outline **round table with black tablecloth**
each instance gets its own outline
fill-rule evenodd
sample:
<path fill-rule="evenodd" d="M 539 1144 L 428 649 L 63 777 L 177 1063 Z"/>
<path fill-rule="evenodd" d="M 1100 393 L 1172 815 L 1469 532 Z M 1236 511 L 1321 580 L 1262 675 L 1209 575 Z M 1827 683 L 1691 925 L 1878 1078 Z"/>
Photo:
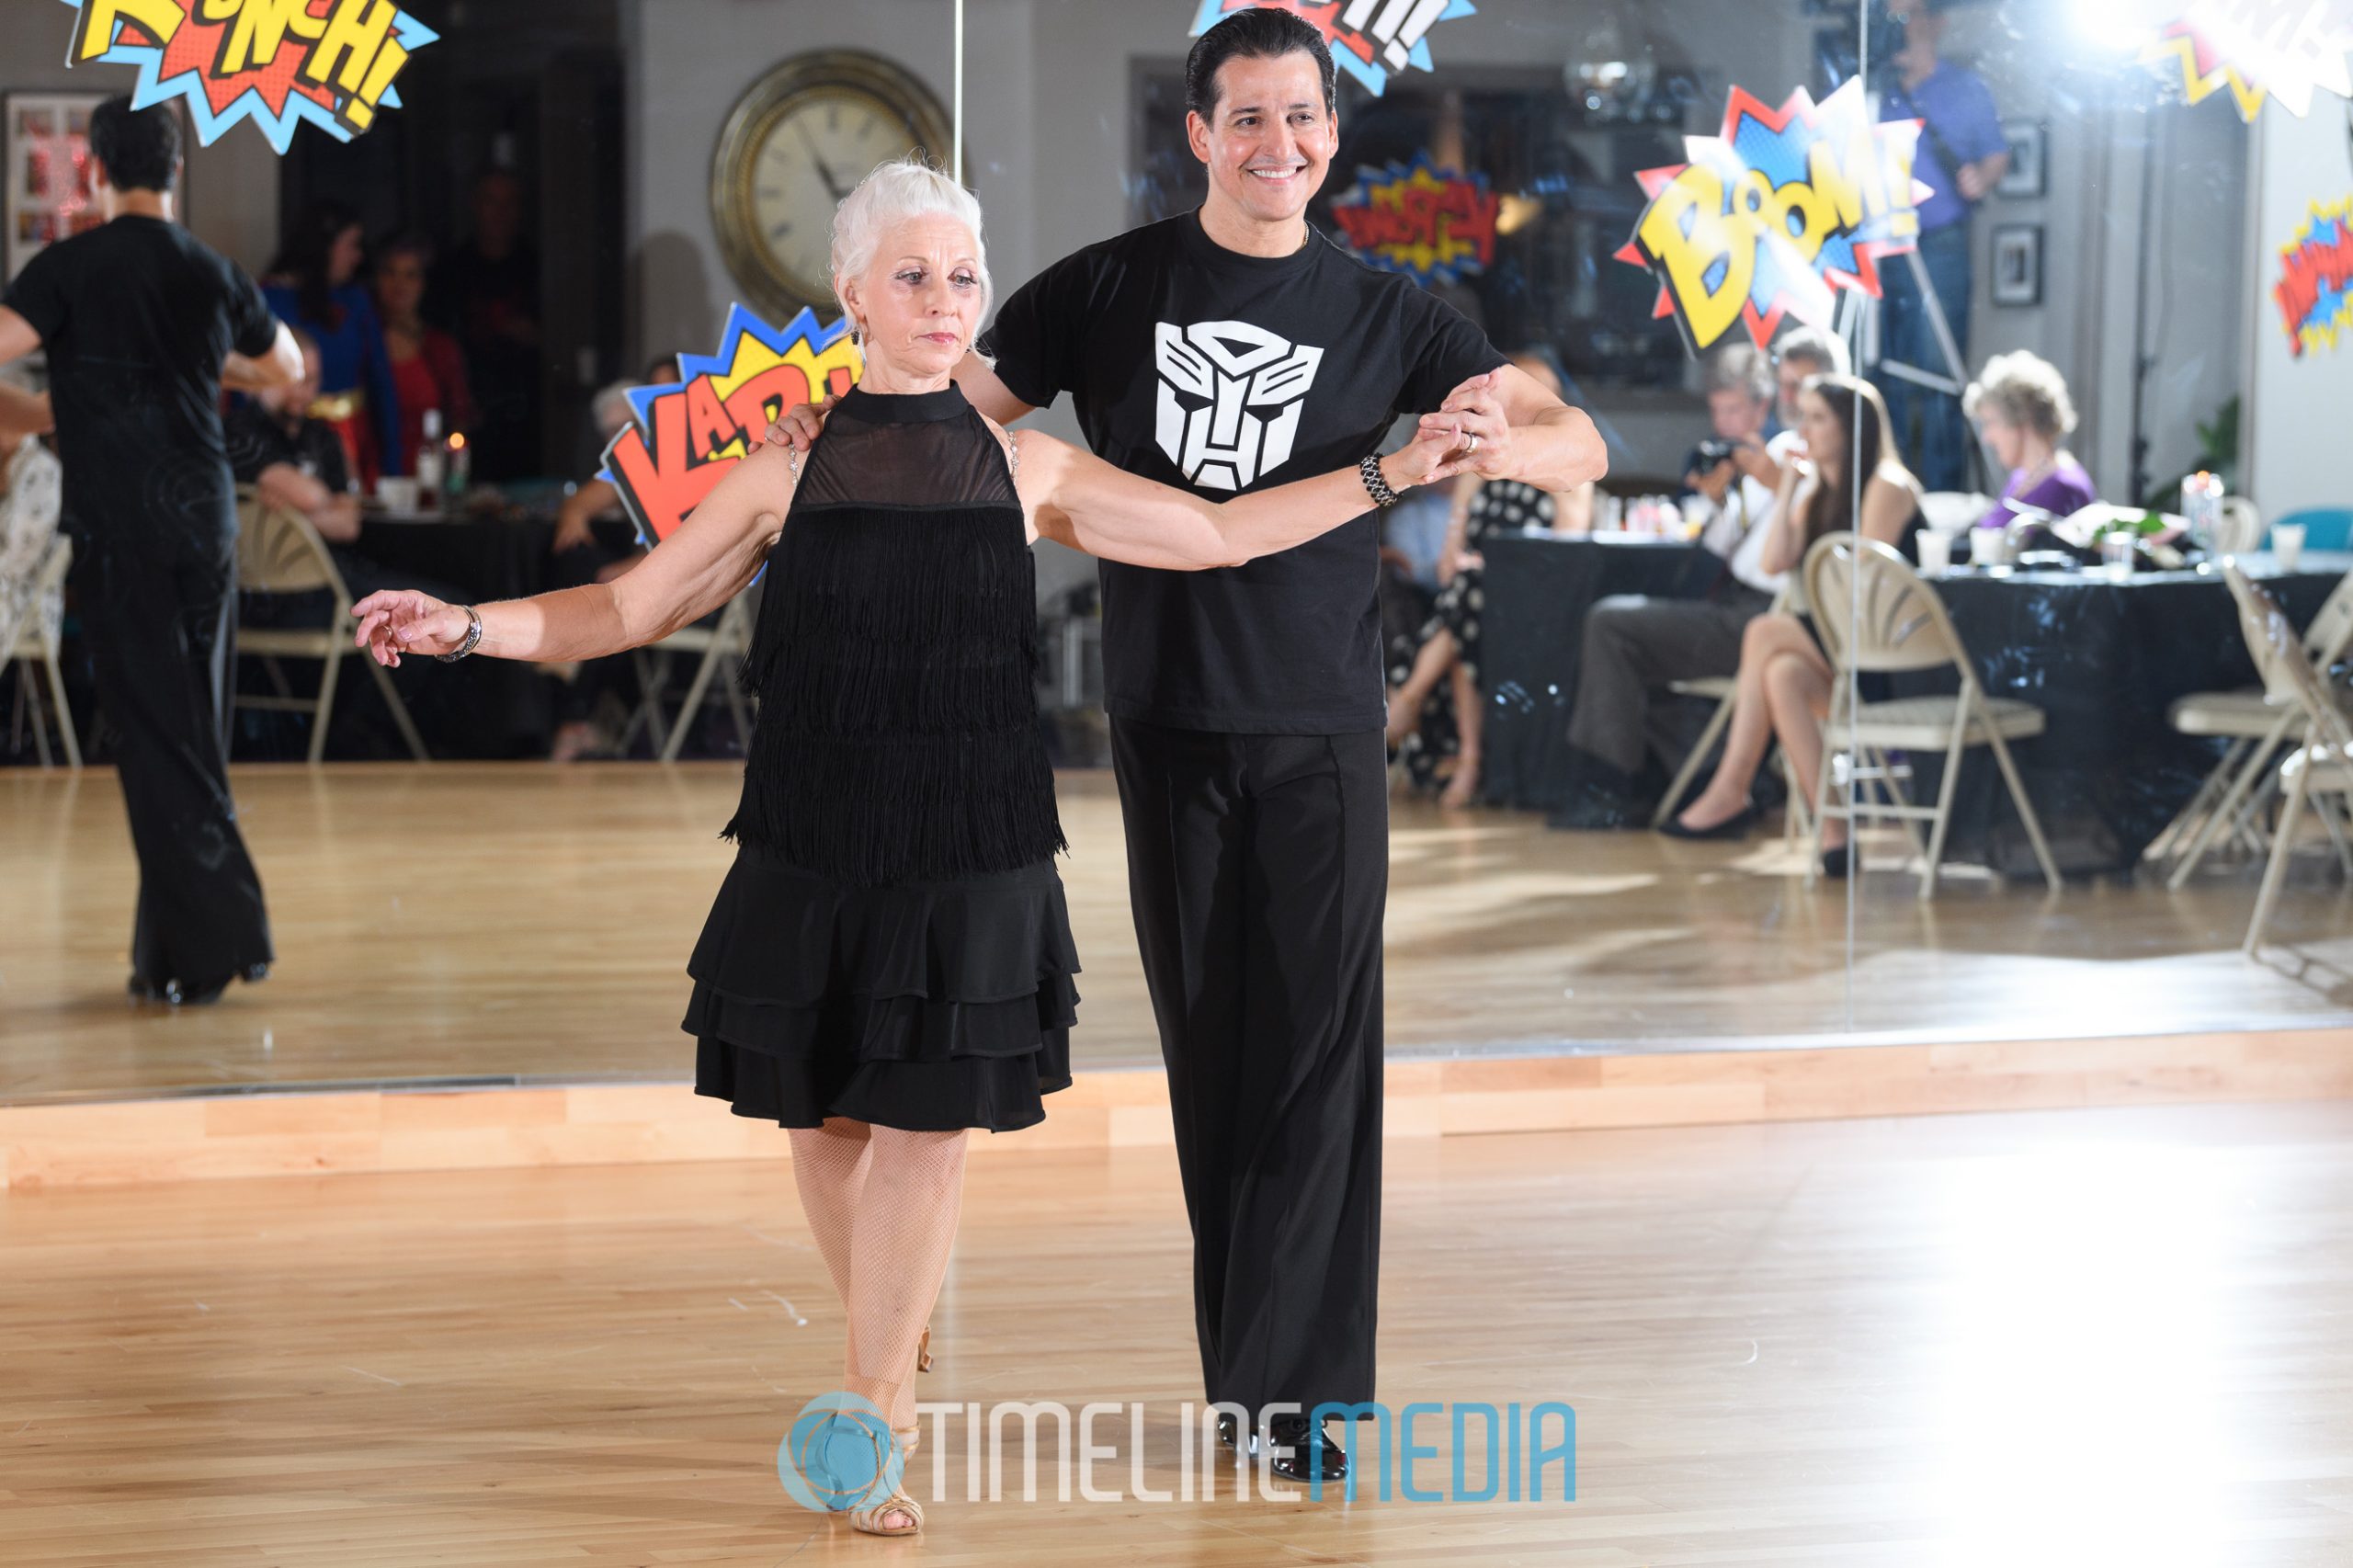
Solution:
<path fill-rule="evenodd" d="M 505 514 L 403 517 L 372 513 L 364 517 L 359 540 L 352 548 L 395 579 L 406 575 L 446 583 L 477 603 L 518 598 L 586 581 L 590 575 L 551 551 L 556 525 L 545 516 Z M 429 696 L 411 701 L 414 715 L 432 754 L 446 757 L 544 756 L 554 725 L 554 682 L 536 665 L 504 659 L 471 658 L 449 665 L 407 661 L 395 673 L 405 693 L 427 681 L 438 684 Z M 630 525 L 598 523 L 597 540 L 614 550 L 635 542 Z"/>
<path fill-rule="evenodd" d="M 1574 696 L 1586 613 L 1598 600 L 1616 595 L 1692 596 L 1715 575 L 1713 558 L 1698 543 L 1631 535 L 1561 536 L 1491 536 L 1485 546 L 1483 693 L 1487 705 L 1483 746 L 1482 797 L 1488 803 L 1542 810 L 1559 803 L 1566 786 L 1569 714 Z"/>
<path fill-rule="evenodd" d="M 2031 702 L 2048 716 L 2045 734 L 2013 744 L 2025 784 L 2063 873 L 2127 870 L 2192 798 L 2225 744 L 2179 735 L 2166 721 L 2171 703 L 2190 693 L 2251 687 L 2257 678 L 2226 583 L 2211 569 L 2111 578 L 2100 574 L 1955 571 L 1934 580 L 1987 694 Z M 2030 848 L 1990 755 L 1972 749 L 1957 787 L 1946 858 L 1993 866 L 2010 877 L 2037 877 Z M 2268 556 L 2245 558 L 2251 575 L 2275 596 L 2298 627 L 2308 624 L 2353 558 L 2307 553 L 2295 574 L 2281 577 Z M 1948 671 L 1893 677 L 1898 696 L 1953 693 L 1958 680 Z M 1941 779 L 1942 756 L 1915 755 L 1914 799 L 1932 802 Z"/>

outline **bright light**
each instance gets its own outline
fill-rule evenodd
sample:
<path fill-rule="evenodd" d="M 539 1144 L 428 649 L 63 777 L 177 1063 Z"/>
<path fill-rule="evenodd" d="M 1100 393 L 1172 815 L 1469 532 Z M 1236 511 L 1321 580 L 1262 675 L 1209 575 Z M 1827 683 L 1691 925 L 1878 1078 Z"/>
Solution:
<path fill-rule="evenodd" d="M 2158 28 L 2183 10 L 2183 0 L 2072 0 L 2069 17 L 2072 29 L 2080 40 L 2093 47 L 2118 53 L 2136 52 L 2154 38 Z"/>

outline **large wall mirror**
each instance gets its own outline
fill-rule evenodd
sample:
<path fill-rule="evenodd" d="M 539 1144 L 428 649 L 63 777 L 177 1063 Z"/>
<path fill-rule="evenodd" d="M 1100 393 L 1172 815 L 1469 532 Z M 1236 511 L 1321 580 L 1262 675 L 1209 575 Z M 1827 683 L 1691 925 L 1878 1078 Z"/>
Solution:
<path fill-rule="evenodd" d="M 1600 483 L 1556 492 L 1506 479 L 1428 487 L 1387 512 L 1362 590 L 1380 614 L 1392 763 L 1385 1017 L 1392 1057 L 1674 1051 L 1900 1040 L 2021 1042 L 2342 1025 L 2353 1008 L 2345 792 L 2279 765 L 2310 731 L 2333 735 L 2353 550 L 2340 426 L 2353 387 L 2345 260 L 2353 162 L 2343 39 L 2222 26 L 2250 7 L 2169 0 L 1342 1 L 1302 7 L 1337 55 L 1338 150 L 1306 213 L 1319 239 L 1434 296 L 1596 422 L 1610 460 Z M 825 230 L 834 201 L 880 158 L 961 146 L 1000 299 L 1056 259 L 1136 225 L 1186 220 L 1206 187 L 1186 131 L 1186 51 L 1219 0 L 609 1 L 592 6 L 454 0 L 383 127 L 349 145 L 303 136 L 284 157 L 235 135 L 191 152 L 181 220 L 258 277 L 308 265 L 307 235 L 358 236 L 356 272 L 395 338 L 381 386 L 394 389 L 426 328 L 464 353 L 468 403 L 352 451 L 368 571 L 488 598 L 589 579 L 627 561 L 634 534 L 596 483 L 608 446 L 654 394 L 755 339 L 826 347 Z M 124 1005 L 120 967 L 137 881 L 71 597 L 24 616 L 0 688 L 0 1103 L 341 1084 L 679 1079 L 687 949 L 726 863 L 746 719 L 722 617 L 697 642 L 579 669 L 404 667 L 387 690 L 349 668 L 332 714 L 302 707 L 313 673 L 245 659 L 234 741 L 242 810 L 278 912 L 279 965 L 267 986 L 163 1017 Z M 1086 964 L 1080 1070 L 1160 1064 L 1133 930 L 1101 678 L 1104 602 L 1092 562 L 1039 546 L 1040 694 L 1074 853 L 1064 868 Z M 100 85 L 28 48 L 5 66 L 10 267 L 56 223 L 76 106 Z M 53 0 L 0 0 L 8 37 L 63 36 Z M 1067 399 L 1034 418 L 1083 440 Z"/>

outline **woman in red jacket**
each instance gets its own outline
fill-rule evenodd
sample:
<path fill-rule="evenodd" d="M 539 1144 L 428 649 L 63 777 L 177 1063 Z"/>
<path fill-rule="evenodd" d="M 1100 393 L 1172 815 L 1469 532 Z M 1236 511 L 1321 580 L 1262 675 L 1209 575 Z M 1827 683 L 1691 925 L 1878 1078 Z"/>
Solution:
<path fill-rule="evenodd" d="M 469 429 L 474 417 L 462 352 L 451 335 L 424 324 L 420 312 L 431 255 L 429 243 L 417 235 L 402 235 L 381 246 L 372 282 L 400 411 L 404 448 L 411 456 L 412 470 L 424 442 L 424 417 L 426 410 L 438 410 L 442 436 Z"/>

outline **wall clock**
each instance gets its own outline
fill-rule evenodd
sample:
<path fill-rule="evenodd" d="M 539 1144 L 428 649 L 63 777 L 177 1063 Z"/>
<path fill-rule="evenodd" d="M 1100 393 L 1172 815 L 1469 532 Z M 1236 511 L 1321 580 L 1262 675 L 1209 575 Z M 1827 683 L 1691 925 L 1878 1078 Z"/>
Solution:
<path fill-rule="evenodd" d="M 713 225 L 727 268 L 748 300 L 781 323 L 805 304 L 830 317 L 839 312 L 830 288 L 831 220 L 838 201 L 878 165 L 920 149 L 942 167 L 949 160 L 950 127 L 936 97 L 911 74 L 882 57 L 852 51 L 821 51 L 795 57 L 775 67 L 751 87 L 730 112 L 714 154 L 710 188 Z"/>

